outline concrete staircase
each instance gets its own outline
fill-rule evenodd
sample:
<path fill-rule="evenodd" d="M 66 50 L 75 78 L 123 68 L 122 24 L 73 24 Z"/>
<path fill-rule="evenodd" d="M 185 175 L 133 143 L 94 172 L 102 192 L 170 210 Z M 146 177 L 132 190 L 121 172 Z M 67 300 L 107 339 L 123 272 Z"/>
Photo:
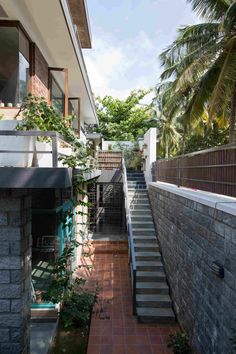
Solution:
<path fill-rule="evenodd" d="M 171 299 L 169 293 L 169 287 L 167 283 L 163 265 L 162 258 L 157 240 L 154 224 L 144 177 L 143 172 L 134 172 L 127 170 L 127 177 L 129 204 L 131 215 L 131 221 L 137 270 L 136 277 L 136 309 L 138 320 L 144 323 L 175 323 L 175 316 L 172 307 Z"/>

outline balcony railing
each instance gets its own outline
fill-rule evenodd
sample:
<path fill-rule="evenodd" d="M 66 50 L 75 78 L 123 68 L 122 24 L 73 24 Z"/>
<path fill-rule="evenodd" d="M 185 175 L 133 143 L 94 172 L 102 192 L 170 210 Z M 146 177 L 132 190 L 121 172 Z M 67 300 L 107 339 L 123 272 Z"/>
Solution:
<path fill-rule="evenodd" d="M 226 145 L 201 151 L 179 156 L 175 158 L 159 160 L 154 163 L 152 171 L 154 181 L 160 181 L 194 189 L 196 189 L 236 197 L 236 143 Z"/>
<path fill-rule="evenodd" d="M 0 167 L 7 167 L 50 167 L 57 168 L 60 164 L 59 157 L 71 155 L 72 147 L 61 135 L 53 131 L 22 131 L 4 130 L 0 130 Z M 48 166 L 40 166 L 40 157 L 45 156 L 51 155 L 51 159 L 46 158 L 44 162 Z M 35 139 L 39 137 L 44 138 L 50 138 L 49 142 L 38 143 Z M 39 159 L 39 165 L 35 160 Z M 42 150 L 39 150 L 41 146 Z"/>

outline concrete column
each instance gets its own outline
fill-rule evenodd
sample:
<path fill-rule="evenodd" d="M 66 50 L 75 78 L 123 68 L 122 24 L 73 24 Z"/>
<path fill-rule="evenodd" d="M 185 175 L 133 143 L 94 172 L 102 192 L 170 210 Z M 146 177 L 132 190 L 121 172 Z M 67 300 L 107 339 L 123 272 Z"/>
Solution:
<path fill-rule="evenodd" d="M 151 172 L 153 162 L 157 161 L 156 160 L 156 139 L 157 129 L 155 128 L 151 128 L 145 133 L 144 138 L 144 143 L 146 146 L 145 150 L 144 148 L 145 165 L 145 169 L 144 173 L 146 184 L 148 185 L 149 182 L 152 182 L 152 170 Z"/>
<path fill-rule="evenodd" d="M 0 189 L 0 354 L 29 354 L 30 311 L 31 297 L 30 284 L 31 278 L 31 197 L 27 190 L 17 189 L 12 190 L 6 189 Z"/>

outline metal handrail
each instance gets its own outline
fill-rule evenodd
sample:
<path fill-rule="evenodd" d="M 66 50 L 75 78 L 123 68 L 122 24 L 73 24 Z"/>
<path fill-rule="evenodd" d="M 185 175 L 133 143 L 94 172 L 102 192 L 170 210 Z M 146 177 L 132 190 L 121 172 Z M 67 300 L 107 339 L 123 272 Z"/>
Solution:
<path fill-rule="evenodd" d="M 137 267 L 135 257 L 135 255 L 133 237 L 132 226 L 131 221 L 131 217 L 129 205 L 128 189 L 127 178 L 127 173 L 125 164 L 124 157 L 122 157 L 122 170 L 123 188 L 125 200 L 126 221 L 127 227 L 128 238 L 129 250 L 129 260 L 131 268 L 131 276 L 133 295 L 133 314 L 136 315 L 136 277 Z"/>

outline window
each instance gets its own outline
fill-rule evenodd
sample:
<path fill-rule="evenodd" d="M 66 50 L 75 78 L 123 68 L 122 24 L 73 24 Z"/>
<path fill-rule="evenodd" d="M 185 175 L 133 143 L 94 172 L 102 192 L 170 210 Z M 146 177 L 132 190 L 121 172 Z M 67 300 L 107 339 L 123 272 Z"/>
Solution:
<path fill-rule="evenodd" d="M 65 107 L 65 96 L 63 91 L 57 81 L 53 74 L 52 76 L 52 80 L 51 95 L 51 101 L 54 108 L 58 114 L 63 116 L 64 115 Z"/>
<path fill-rule="evenodd" d="M 30 53 L 29 47 L 30 45 L 28 40 L 20 28 L 15 26 L 11 27 L 7 26 L 0 26 L 0 98 L 1 106 L 10 107 L 15 107 L 20 105 L 27 94 L 29 90 L 29 80 L 30 76 L 29 71 L 29 51 Z"/>
<path fill-rule="evenodd" d="M 71 125 L 74 130 L 77 131 L 78 135 L 80 135 L 80 99 L 77 97 L 72 97 L 74 98 L 69 98 L 68 107 L 68 113 L 70 117 L 71 115 Z"/>
<path fill-rule="evenodd" d="M 68 117 L 68 70 L 64 68 L 53 68 L 49 67 L 49 88 L 50 96 L 49 98 L 50 102 L 55 109 L 59 115 L 63 116 Z"/>

